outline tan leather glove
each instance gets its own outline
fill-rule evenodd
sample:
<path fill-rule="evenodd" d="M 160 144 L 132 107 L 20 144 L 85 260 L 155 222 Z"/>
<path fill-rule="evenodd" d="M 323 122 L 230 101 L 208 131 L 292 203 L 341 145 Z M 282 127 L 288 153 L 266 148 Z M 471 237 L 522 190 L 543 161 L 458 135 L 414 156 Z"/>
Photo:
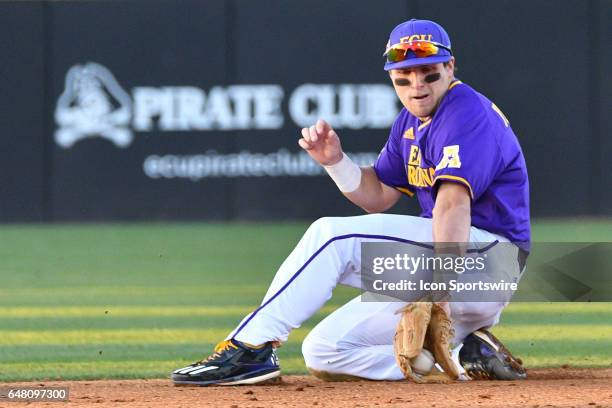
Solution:
<path fill-rule="evenodd" d="M 444 382 L 458 379 L 459 371 L 451 359 L 450 348 L 450 342 L 454 334 L 450 319 L 441 306 L 431 302 L 413 302 L 399 309 L 396 313 L 401 313 L 401 317 L 396 329 L 394 340 L 394 350 L 397 363 L 406 378 L 418 383 L 435 382 Z M 411 363 L 421 352 L 425 348 L 433 354 L 435 360 L 444 370 L 443 374 L 434 373 L 422 376 L 414 372 Z"/>

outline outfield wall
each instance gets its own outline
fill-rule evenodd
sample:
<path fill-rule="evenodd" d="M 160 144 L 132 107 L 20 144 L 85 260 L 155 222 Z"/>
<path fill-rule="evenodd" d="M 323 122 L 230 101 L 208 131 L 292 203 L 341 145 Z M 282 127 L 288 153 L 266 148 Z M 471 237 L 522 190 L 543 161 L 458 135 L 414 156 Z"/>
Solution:
<path fill-rule="evenodd" d="M 345 148 L 364 164 L 372 162 L 385 141 L 399 107 L 383 67 L 382 54 L 390 28 L 410 16 L 438 20 L 450 33 L 459 69 L 457 76 L 492 99 L 507 115 L 524 148 L 530 175 L 534 216 L 612 215 L 612 150 L 610 114 L 612 83 L 609 73 L 612 57 L 605 39 L 611 38 L 612 1 L 601 0 L 543 0 L 399 1 L 257 0 L 128 0 L 124 1 L 0 1 L 0 37 L 2 90 L 0 124 L 0 221 L 68 221 L 315 218 L 324 215 L 361 214 L 296 146 L 300 128 L 323 116 L 335 125 Z M 395 211 L 414 211 L 417 203 L 406 198 Z"/>

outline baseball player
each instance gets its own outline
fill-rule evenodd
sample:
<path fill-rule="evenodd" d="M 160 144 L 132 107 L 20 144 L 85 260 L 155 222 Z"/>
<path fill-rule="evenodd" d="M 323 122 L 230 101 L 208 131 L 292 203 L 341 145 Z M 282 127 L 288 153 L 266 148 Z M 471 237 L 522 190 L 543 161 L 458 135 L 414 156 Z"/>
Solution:
<path fill-rule="evenodd" d="M 491 101 L 454 77 L 455 62 L 448 33 L 436 22 L 413 19 L 394 27 L 385 50 L 385 67 L 403 108 L 392 126 L 388 140 L 374 165 L 360 168 L 343 152 L 339 136 L 329 124 L 322 120 L 302 130 L 299 145 L 316 161 L 323 166 L 345 197 L 371 214 L 354 217 L 322 218 L 313 223 L 277 272 L 260 306 L 244 318 L 208 358 L 174 371 L 170 377 L 177 384 L 205 385 L 214 384 L 250 384 L 272 379 L 281 373 L 274 348 L 287 340 L 291 330 L 298 327 L 324 305 L 338 284 L 360 288 L 361 242 L 433 242 L 436 250 L 457 252 L 458 257 L 476 243 L 508 243 L 514 260 L 505 272 L 517 281 L 523 269 L 530 240 L 528 179 L 524 157 L 516 137 L 502 111 Z M 394 351 L 394 339 L 402 314 L 397 311 L 406 304 L 398 302 L 363 302 L 357 297 L 328 316 L 313 329 L 303 342 L 302 349 L 306 365 L 312 373 L 323 379 L 362 378 L 376 380 L 399 380 L 406 377 Z M 435 305 L 451 324 L 449 353 L 461 378 L 520 379 L 526 376 L 521 364 L 487 329 L 496 324 L 507 302 L 447 302 L 439 300 Z M 416 196 L 422 209 L 420 216 L 382 214 L 403 196 Z M 452 248 L 442 248 L 443 243 L 460 243 Z"/>

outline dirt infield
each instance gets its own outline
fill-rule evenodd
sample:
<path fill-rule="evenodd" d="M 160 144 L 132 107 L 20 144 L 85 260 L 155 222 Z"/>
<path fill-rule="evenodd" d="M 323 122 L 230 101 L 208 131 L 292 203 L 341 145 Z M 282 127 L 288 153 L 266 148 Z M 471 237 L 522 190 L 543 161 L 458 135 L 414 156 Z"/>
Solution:
<path fill-rule="evenodd" d="M 37 406 L 59 407 L 64 406 L 105 408 L 112 407 L 193 408 L 201 406 L 235 408 L 260 407 L 451 407 L 512 407 L 533 408 L 556 407 L 612 407 L 612 369 L 583 369 L 561 368 L 557 369 L 529 371 L 529 380 L 518 382 L 481 381 L 447 384 L 419 385 L 406 382 L 381 382 L 367 381 L 330 383 L 306 376 L 285 376 L 280 383 L 272 385 L 229 387 L 176 387 L 168 380 L 135 380 L 67 382 L 51 382 L 0 384 L 4 388 L 8 386 L 48 387 L 68 386 L 70 391 L 70 402 L 38 402 L 29 404 L 0 401 L 0 407 Z"/>

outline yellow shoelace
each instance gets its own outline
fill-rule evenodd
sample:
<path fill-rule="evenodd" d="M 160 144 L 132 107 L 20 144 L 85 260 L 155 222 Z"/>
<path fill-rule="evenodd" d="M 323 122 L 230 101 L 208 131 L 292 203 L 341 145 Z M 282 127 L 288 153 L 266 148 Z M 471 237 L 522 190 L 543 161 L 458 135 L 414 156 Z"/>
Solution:
<path fill-rule="evenodd" d="M 230 341 L 232 340 L 226 340 L 217 344 L 214 349 L 213 354 L 200 362 L 202 363 L 207 362 L 219 357 L 221 353 L 232 348 L 236 349 L 239 348 Z"/>

